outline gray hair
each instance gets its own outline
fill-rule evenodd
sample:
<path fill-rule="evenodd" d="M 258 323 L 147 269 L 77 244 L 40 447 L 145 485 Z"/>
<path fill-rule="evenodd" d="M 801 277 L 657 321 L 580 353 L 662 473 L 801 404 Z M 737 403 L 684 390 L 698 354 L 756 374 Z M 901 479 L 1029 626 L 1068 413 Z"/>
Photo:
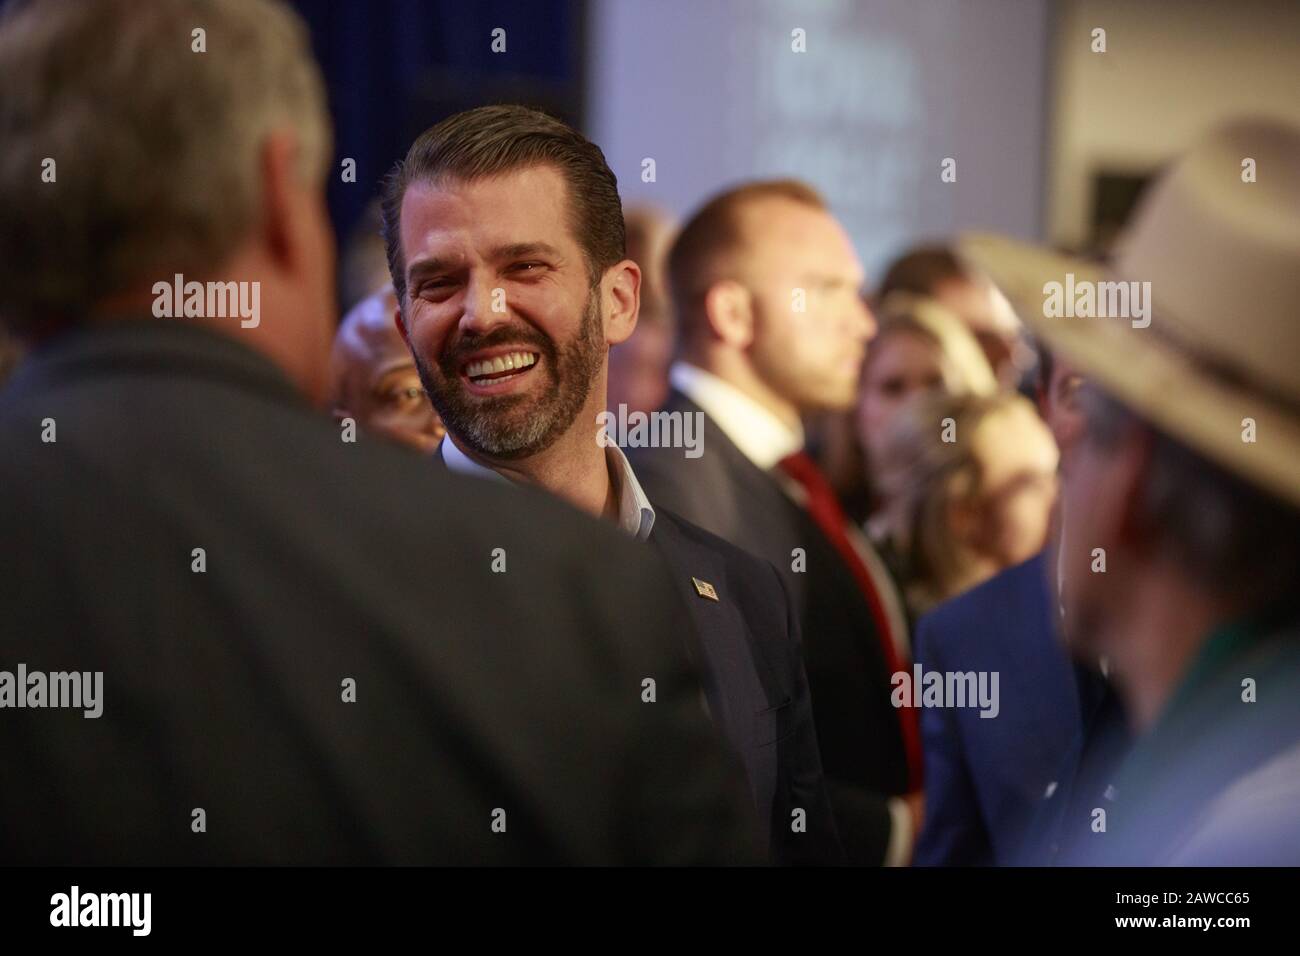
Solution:
<path fill-rule="evenodd" d="M 0 206 L 6 221 L 0 232 L 0 316 L 19 334 L 34 332 L 45 321 L 78 321 L 100 300 L 176 271 L 210 275 L 236 249 L 258 217 L 260 201 L 257 151 L 270 130 L 287 126 L 297 134 L 300 171 L 306 181 L 323 183 L 332 148 L 324 91 L 303 24 L 288 8 L 273 0 L 38 0 L 13 4 L 0 21 Z M 194 32 L 202 29 L 206 52 L 196 52 Z M 54 182 L 42 181 L 49 160 L 54 160 Z"/>

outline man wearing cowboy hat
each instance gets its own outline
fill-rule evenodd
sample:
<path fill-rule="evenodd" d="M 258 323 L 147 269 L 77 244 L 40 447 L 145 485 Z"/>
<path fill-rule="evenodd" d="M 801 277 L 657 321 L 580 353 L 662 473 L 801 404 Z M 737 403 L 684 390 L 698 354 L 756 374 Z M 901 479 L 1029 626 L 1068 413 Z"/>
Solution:
<path fill-rule="evenodd" d="M 1264 121 L 1239 121 L 1214 131 L 1154 184 L 1108 273 L 992 238 L 972 237 L 962 248 L 1023 303 L 1042 290 L 1024 317 L 1049 347 L 1068 357 L 1089 381 L 1081 396 L 1087 425 L 1061 482 L 1065 547 L 1061 556 L 1066 639 L 1074 651 L 1105 658 L 1138 739 L 1098 806 L 1086 808 L 1066 826 L 1079 836 L 1070 862 L 1093 864 L 1294 865 L 1300 862 L 1300 461 L 1300 321 L 1300 129 Z M 1150 323 L 1107 317 L 1064 316 L 1045 301 L 1071 277 L 1072 284 L 1125 281 L 1150 289 Z"/>

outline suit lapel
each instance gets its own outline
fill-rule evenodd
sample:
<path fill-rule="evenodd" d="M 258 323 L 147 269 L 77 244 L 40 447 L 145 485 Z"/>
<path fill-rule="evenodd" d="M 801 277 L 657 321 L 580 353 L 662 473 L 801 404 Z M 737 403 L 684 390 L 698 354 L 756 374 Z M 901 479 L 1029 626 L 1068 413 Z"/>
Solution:
<path fill-rule="evenodd" d="M 719 555 L 696 546 L 679 533 L 674 522 L 659 517 L 650 536 L 650 542 L 661 553 L 669 567 L 673 584 L 691 616 L 706 660 L 699 661 L 706 673 L 705 689 L 714 718 L 728 727 L 735 726 L 734 704 L 712 676 L 720 671 L 716 665 L 720 655 L 728 659 L 735 658 L 734 649 L 727 646 L 725 635 L 744 632 L 744 625 L 725 578 L 725 568 Z M 716 599 L 701 595 L 700 590 L 713 591 Z M 697 587 L 696 580 L 705 587 Z"/>
<path fill-rule="evenodd" d="M 674 584 L 691 617 L 699 644 L 694 648 L 712 718 L 744 764 L 761 820 L 769 818 L 774 798 L 777 773 L 777 749 L 771 745 L 777 736 L 777 715 L 770 696 L 773 685 L 769 662 L 753 646 L 758 642 L 751 632 L 721 554 L 686 537 L 672 513 L 660 510 L 649 541 L 664 557 Z M 717 599 L 700 593 L 711 589 Z"/>

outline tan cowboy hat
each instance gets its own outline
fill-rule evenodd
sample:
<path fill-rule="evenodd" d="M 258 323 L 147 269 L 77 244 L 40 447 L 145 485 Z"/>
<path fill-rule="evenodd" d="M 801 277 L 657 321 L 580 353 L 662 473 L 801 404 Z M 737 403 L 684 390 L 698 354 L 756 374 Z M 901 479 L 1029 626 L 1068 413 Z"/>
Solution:
<path fill-rule="evenodd" d="M 992 277 L 1014 303 L 1036 336 L 1141 417 L 1228 469 L 1300 507 L 1300 129 L 1274 120 L 1241 120 L 1215 129 L 1155 181 L 1120 241 L 1113 266 L 1105 268 L 995 236 L 971 235 L 958 241 L 961 254 Z M 1127 315 L 1102 316 L 1101 302 L 1123 305 L 1120 291 L 1112 284 L 1088 306 L 1088 283 L 1130 283 Z M 1146 327 L 1135 304 L 1149 309 Z M 1146 282 L 1149 296 L 1133 298 Z M 1246 441 L 1253 421 L 1254 441 Z"/>

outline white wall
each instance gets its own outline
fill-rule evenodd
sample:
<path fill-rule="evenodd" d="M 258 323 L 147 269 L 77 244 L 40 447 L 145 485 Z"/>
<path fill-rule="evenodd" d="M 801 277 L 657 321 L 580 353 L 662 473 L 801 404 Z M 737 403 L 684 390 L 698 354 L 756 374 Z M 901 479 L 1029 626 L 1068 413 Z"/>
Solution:
<path fill-rule="evenodd" d="M 652 200 L 682 215 L 723 186 L 753 177 L 797 176 L 820 188 L 849 227 L 872 279 L 900 246 L 972 227 L 995 229 L 1030 239 L 1041 237 L 1049 34 L 1048 3 L 1039 0 L 591 0 L 588 132 L 607 154 L 626 200 Z M 945 157 L 957 158 L 957 183 L 940 183 L 940 162 Z M 657 162 L 657 182 L 641 182 L 641 161 L 649 156 Z M 806 30 L 807 53 L 791 52 L 791 30 Z"/>
<path fill-rule="evenodd" d="M 1130 172 L 1148 172 L 1162 164 L 1222 118 L 1243 113 L 1287 117 L 1300 124 L 1300 1 L 1280 0 L 1065 0 L 1059 13 L 1055 62 L 1058 70 L 1050 158 L 1049 236 L 1056 242 L 1074 246 L 1086 240 L 1092 201 L 1091 172 L 1103 165 Z M 1107 53 L 1091 53 L 1091 29 L 1101 27 L 1107 31 Z"/>

